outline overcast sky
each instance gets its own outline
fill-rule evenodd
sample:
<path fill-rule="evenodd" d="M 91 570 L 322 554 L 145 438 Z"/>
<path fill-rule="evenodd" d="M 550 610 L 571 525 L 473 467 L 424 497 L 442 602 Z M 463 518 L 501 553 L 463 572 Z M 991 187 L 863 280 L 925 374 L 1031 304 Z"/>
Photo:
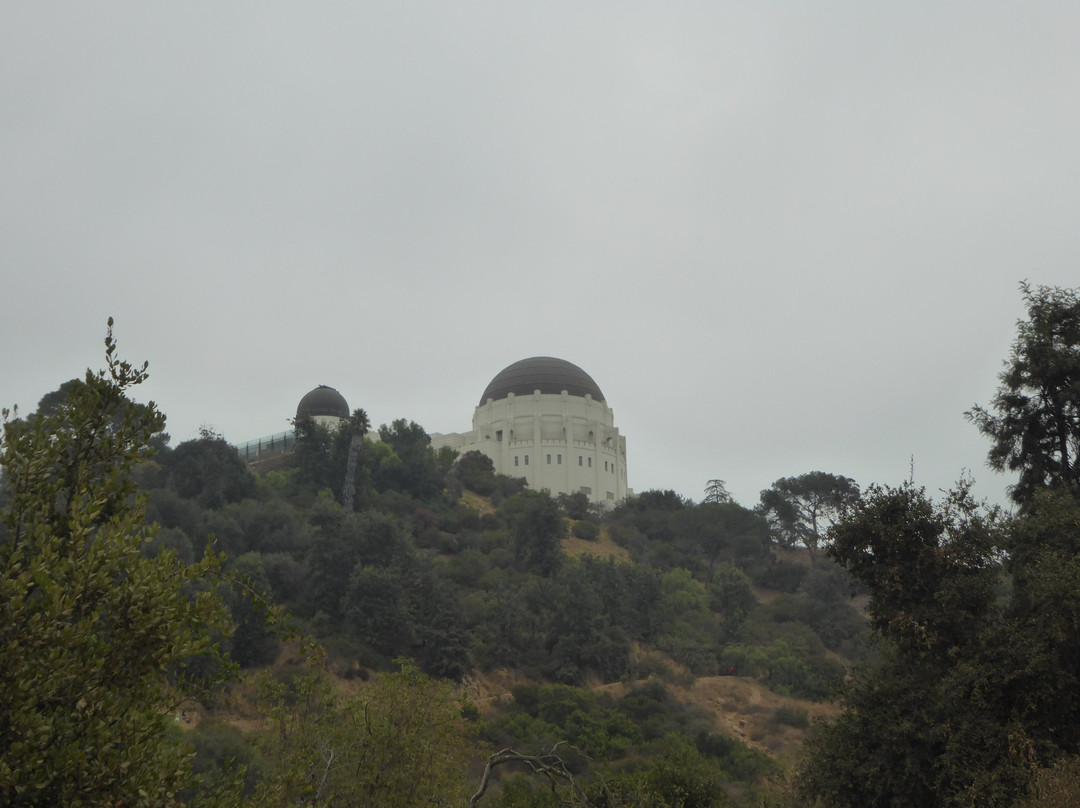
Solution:
<path fill-rule="evenodd" d="M 963 415 L 975 403 L 989 403 L 1023 309 L 1018 282 L 1080 287 L 1080 3 L 727 3 L 718 2 L 132 3 L 12 2 L 0 14 L 0 403 L 32 410 L 42 395 L 103 361 L 104 324 L 111 314 L 124 358 L 150 361 L 151 378 L 138 397 L 161 405 L 175 446 L 207 424 L 235 443 L 284 430 L 301 396 L 319 383 L 335 387 L 377 424 L 405 416 L 433 432 L 464 432 L 489 379 L 518 358 L 549 354 L 579 364 L 599 383 L 627 440 L 629 485 L 637 491 L 668 487 L 699 501 L 709 478 L 719 478 L 748 507 L 775 478 L 819 470 L 895 485 L 911 476 L 933 492 L 970 470 L 981 496 L 1000 501 L 1010 480 L 984 468 L 987 443 Z"/>

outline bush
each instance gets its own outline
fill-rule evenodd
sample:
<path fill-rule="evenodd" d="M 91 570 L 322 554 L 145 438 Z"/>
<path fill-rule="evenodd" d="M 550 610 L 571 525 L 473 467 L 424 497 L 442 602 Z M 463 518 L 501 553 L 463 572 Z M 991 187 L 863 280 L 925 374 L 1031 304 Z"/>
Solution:
<path fill-rule="evenodd" d="M 785 593 L 795 593 L 809 570 L 804 565 L 788 561 L 778 561 L 756 576 L 755 582 L 758 586 L 775 591 Z"/>
<path fill-rule="evenodd" d="M 776 709 L 773 716 L 773 720 L 777 723 L 797 728 L 807 728 L 809 725 L 809 718 L 808 713 L 805 709 L 783 706 Z"/>
<path fill-rule="evenodd" d="M 590 541 L 595 541 L 599 536 L 599 527 L 593 522 L 581 520 L 574 523 L 572 529 L 572 533 L 575 537 Z"/>
<path fill-rule="evenodd" d="M 188 789 L 177 794 L 187 804 L 198 802 L 198 798 L 212 793 L 215 789 L 227 786 L 238 774 L 241 768 L 245 769 L 241 793 L 246 797 L 250 796 L 263 773 L 264 763 L 248 737 L 239 729 L 215 718 L 204 718 L 193 730 L 184 733 L 184 739 L 193 746 L 192 773 L 200 778 Z"/>
<path fill-rule="evenodd" d="M 738 780 L 752 781 L 767 775 L 775 768 L 775 764 L 768 755 L 747 745 L 739 739 L 713 732 L 701 731 L 695 737 L 695 747 L 703 755 L 716 760 L 725 771 Z"/>

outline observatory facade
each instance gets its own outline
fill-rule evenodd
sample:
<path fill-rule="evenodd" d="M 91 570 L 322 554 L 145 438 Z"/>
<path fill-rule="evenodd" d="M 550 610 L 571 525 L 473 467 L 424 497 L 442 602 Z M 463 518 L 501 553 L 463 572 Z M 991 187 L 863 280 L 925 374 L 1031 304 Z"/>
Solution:
<path fill-rule="evenodd" d="M 616 503 L 627 496 L 626 443 L 614 424 L 613 413 L 597 383 L 581 368 L 564 360 L 551 357 L 534 357 L 514 363 L 497 374 L 487 386 L 474 412 L 472 430 L 467 433 L 430 435 L 434 448 L 449 447 L 461 453 L 478 450 L 493 460 L 496 473 L 525 478 L 531 489 L 548 489 L 553 493 L 585 493 L 593 503 Z"/>

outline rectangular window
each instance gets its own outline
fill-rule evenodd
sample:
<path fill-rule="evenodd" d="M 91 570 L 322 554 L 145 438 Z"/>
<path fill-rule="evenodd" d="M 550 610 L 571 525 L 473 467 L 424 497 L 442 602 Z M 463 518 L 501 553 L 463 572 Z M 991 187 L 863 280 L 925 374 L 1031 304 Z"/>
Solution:
<path fill-rule="evenodd" d="M 579 467 L 583 465 L 583 456 L 579 456 Z"/>
<path fill-rule="evenodd" d="M 592 466 L 592 459 L 590 456 L 588 459 L 588 467 L 591 468 Z"/>
<path fill-rule="evenodd" d="M 605 461 L 604 466 L 605 473 L 607 470 L 608 472 L 608 461 Z"/>
<path fill-rule="evenodd" d="M 529 455 L 525 455 L 524 458 L 524 465 L 528 466 L 529 464 Z"/>
<path fill-rule="evenodd" d="M 562 457 L 561 454 L 558 454 L 557 457 L 557 464 L 561 465 L 562 461 Z"/>
<path fill-rule="evenodd" d="M 503 431 L 501 430 L 497 430 L 496 435 L 496 440 L 498 441 L 502 441 L 503 439 Z"/>
<path fill-rule="evenodd" d="M 519 465 L 519 458 L 520 457 L 516 456 L 514 458 L 514 465 L 517 466 Z"/>
<path fill-rule="evenodd" d="M 591 487 L 587 486 L 582 486 L 580 490 L 581 490 L 581 492 L 587 495 L 591 495 L 592 490 Z"/>
<path fill-rule="evenodd" d="M 551 454 L 547 454 L 546 457 L 546 463 L 550 465 L 551 463 Z"/>

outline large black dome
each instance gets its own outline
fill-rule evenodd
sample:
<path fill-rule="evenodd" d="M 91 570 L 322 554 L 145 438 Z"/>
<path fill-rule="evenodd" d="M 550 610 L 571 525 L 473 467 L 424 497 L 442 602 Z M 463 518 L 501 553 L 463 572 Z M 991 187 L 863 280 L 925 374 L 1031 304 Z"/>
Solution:
<path fill-rule="evenodd" d="M 529 395 L 538 390 L 544 394 L 560 394 L 564 389 L 571 395 L 583 397 L 588 393 L 594 400 L 605 401 L 604 397 L 595 381 L 580 367 L 561 359 L 550 357 L 532 357 L 514 363 L 504 369 L 494 377 L 487 387 L 480 401 L 481 405 L 492 399 L 497 400 L 505 398 L 511 393 L 518 395 Z"/>
<path fill-rule="evenodd" d="M 342 395 L 335 389 L 324 385 L 320 385 L 305 395 L 301 400 L 297 408 L 297 418 L 303 413 L 311 417 L 327 416 L 338 417 L 344 419 L 348 419 L 350 415 L 348 404 Z"/>

